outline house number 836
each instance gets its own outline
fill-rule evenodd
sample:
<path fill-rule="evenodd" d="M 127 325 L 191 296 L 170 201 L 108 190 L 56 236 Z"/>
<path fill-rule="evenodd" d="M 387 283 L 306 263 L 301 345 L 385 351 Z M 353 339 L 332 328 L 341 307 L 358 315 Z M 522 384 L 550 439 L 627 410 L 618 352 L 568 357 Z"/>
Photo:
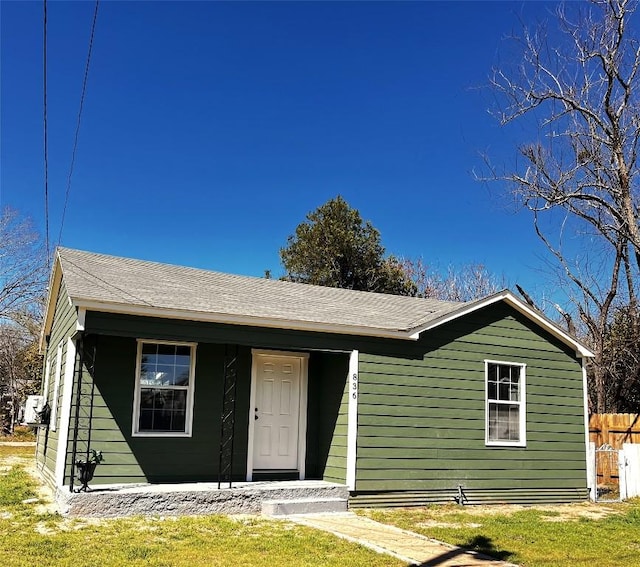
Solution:
<path fill-rule="evenodd" d="M 352 394 L 351 395 L 353 400 L 357 399 L 358 381 L 358 376 L 355 372 L 352 376 L 351 385 Z"/>

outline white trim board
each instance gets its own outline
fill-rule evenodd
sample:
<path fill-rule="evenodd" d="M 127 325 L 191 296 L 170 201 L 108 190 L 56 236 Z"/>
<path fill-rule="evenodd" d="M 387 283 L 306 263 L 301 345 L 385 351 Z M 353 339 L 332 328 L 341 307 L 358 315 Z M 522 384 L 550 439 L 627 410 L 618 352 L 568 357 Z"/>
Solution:
<path fill-rule="evenodd" d="M 586 362 L 583 358 L 582 363 L 583 400 L 585 447 L 587 479 L 586 480 L 589 491 L 589 496 L 591 500 L 595 501 L 596 495 L 596 486 L 591 484 L 598 480 L 588 472 L 595 467 L 595 454 L 592 454 L 590 450 L 589 412 L 588 399 L 588 380 L 587 373 Z"/>
<path fill-rule="evenodd" d="M 350 491 L 355 491 L 356 477 L 357 445 L 357 435 L 358 399 L 359 377 L 359 352 L 355 349 L 350 355 L 347 381 L 348 395 L 348 418 L 347 441 L 346 480 L 346 484 Z"/>
<path fill-rule="evenodd" d="M 596 355 L 557 325 L 516 297 L 507 289 L 491 296 L 464 304 L 459 309 L 414 328 L 410 333 L 411 338 L 417 340 L 422 332 L 429 330 L 493 304 L 503 301 L 537 324 L 567 345 L 575 349 L 577 357 L 592 357 Z"/>
<path fill-rule="evenodd" d="M 340 324 L 339 322 L 331 323 L 275 318 L 257 317 L 236 314 L 194 311 L 150 306 L 114 303 L 73 297 L 73 305 L 80 309 L 118 314 L 136 315 L 160 318 L 239 325 L 266 328 L 322 332 L 340 334 L 412 340 L 406 331 L 374 327 Z"/>
<path fill-rule="evenodd" d="M 252 326 L 263 328 L 273 328 L 341 334 L 417 341 L 422 333 L 496 303 L 503 301 L 561 341 L 575 350 L 578 357 L 593 357 L 594 353 L 553 322 L 520 300 L 509 291 L 505 290 L 491 296 L 475 301 L 460 304 L 460 308 L 408 329 L 387 329 L 379 327 L 368 327 L 352 325 L 344 325 L 337 322 L 324 322 L 256 317 L 234 314 L 202 312 L 138 305 L 105 302 L 78 297 L 71 298 L 76 308 L 92 311 L 195 321 Z"/>
<path fill-rule="evenodd" d="M 73 386 L 75 370 L 76 354 L 76 346 L 72 338 L 68 338 L 67 343 L 62 399 L 60 411 L 60 426 L 57 449 L 55 469 L 55 484 L 60 487 L 63 486 L 65 468 L 67 456 L 67 447 L 70 423 Z"/>
<path fill-rule="evenodd" d="M 59 390 L 61 378 L 63 341 L 61 341 L 57 346 L 56 355 L 56 360 L 54 378 L 54 382 L 51 406 L 50 421 L 50 431 L 57 431 L 57 423 L 59 400 Z"/>

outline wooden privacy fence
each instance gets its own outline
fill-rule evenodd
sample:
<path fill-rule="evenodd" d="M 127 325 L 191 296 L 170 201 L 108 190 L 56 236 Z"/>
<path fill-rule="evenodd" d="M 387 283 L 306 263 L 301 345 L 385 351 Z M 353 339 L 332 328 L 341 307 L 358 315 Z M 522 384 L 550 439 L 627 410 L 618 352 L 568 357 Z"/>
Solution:
<path fill-rule="evenodd" d="M 619 452 L 628 444 L 640 444 L 640 414 L 592 414 L 589 419 L 589 436 L 595 450 L 603 449 L 595 452 L 595 474 L 597 486 L 609 486 L 615 491 L 619 491 L 620 477 Z M 634 465 L 631 474 L 635 477 L 635 457 L 633 457 Z M 632 452 L 632 447 L 628 447 L 627 453 Z"/>
<path fill-rule="evenodd" d="M 616 449 L 621 449 L 624 443 L 640 443 L 640 414 L 634 414 L 626 413 L 624 414 L 592 414 L 589 418 L 589 426 L 590 440 L 598 447 L 605 443 Z"/>

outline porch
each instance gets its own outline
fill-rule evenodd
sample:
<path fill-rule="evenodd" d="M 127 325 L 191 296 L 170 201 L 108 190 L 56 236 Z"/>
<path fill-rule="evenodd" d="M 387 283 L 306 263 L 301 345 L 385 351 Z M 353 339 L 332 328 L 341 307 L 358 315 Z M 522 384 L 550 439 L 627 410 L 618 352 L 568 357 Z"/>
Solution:
<path fill-rule="evenodd" d="M 170 484 L 122 484 L 98 485 L 87 492 L 69 492 L 67 487 L 57 488 L 55 498 L 63 515 L 79 517 L 119 517 L 139 515 L 158 516 L 225 514 L 258 514 L 279 515 L 293 513 L 334 512 L 346 511 L 349 492 L 345 485 L 318 480 L 299 481 L 276 481 L 238 482 L 218 488 L 218 483 L 205 482 Z"/>
<path fill-rule="evenodd" d="M 348 384 L 350 353 L 308 349 L 283 351 L 259 349 L 253 346 L 213 342 L 217 337 L 184 336 L 172 326 L 165 331 L 159 323 L 154 333 L 148 329 L 134 329 L 134 334 L 152 337 L 142 340 L 127 336 L 88 333 L 83 336 L 81 364 L 77 362 L 73 399 L 69 400 L 70 409 L 66 458 L 56 471 L 56 485 L 66 485 L 78 474 L 71 463 L 88 458 L 92 449 L 105 455 L 93 478 L 92 487 L 101 492 L 141 486 L 203 486 L 210 490 L 216 481 L 233 479 L 235 488 L 243 481 L 283 481 L 300 479 L 342 484 L 346 482 Z M 143 354 L 143 348 L 168 347 L 188 350 L 190 374 L 178 396 L 165 385 L 142 383 L 140 376 L 150 374 L 146 367 L 156 365 L 164 354 Z M 205 335 L 215 335 L 211 327 L 205 326 L 202 331 Z M 153 370 L 154 380 L 166 372 Z"/>

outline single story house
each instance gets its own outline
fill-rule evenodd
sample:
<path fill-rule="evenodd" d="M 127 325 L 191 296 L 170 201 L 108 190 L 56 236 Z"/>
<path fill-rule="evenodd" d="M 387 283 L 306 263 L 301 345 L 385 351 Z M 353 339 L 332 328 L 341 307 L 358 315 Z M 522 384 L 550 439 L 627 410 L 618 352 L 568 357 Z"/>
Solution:
<path fill-rule="evenodd" d="M 76 461 L 88 457 L 90 449 L 101 451 L 105 459 L 97 468 L 91 486 L 118 483 L 160 483 L 316 479 L 347 485 L 350 506 L 423 504 L 429 502 L 566 502 L 587 498 L 586 445 L 588 441 L 585 362 L 593 353 L 576 339 L 507 290 L 476 301 L 457 303 L 331 288 L 234 275 L 61 248 L 55 253 L 42 339 L 46 364 L 42 391 L 50 409 L 49 425 L 38 429 L 37 459 L 43 476 L 55 487 L 78 487 Z"/>

